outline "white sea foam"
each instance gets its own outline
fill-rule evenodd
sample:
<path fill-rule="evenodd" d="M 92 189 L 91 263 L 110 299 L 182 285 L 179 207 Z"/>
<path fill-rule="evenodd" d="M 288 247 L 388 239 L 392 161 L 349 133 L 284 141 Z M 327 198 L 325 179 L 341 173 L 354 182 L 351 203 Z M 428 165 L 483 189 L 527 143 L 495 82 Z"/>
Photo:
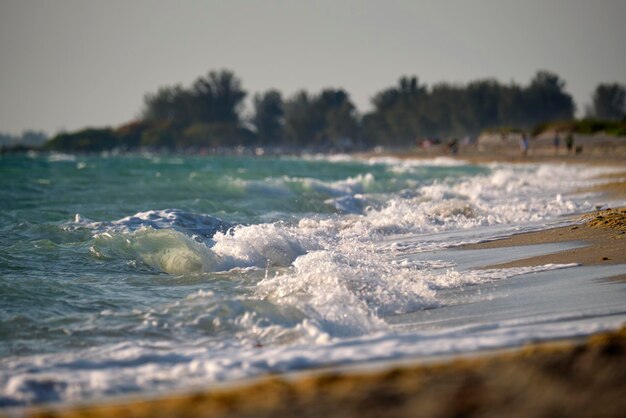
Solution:
<path fill-rule="evenodd" d="M 467 240 L 466 232 L 501 225 L 500 234 L 556 222 L 571 222 L 567 216 L 592 209 L 597 202 L 585 196 L 571 195 L 567 192 L 597 181 L 594 177 L 608 170 L 557 165 L 521 165 L 491 164 L 486 173 L 463 178 L 445 177 L 422 183 L 400 193 L 386 193 L 372 173 L 331 181 L 310 178 L 278 177 L 266 181 L 230 180 L 243 190 L 287 197 L 299 188 L 322 195 L 324 200 L 344 214 L 305 217 L 296 221 L 233 226 L 214 217 L 174 209 L 146 211 L 111 222 L 93 222 L 78 217 L 69 225 L 94 231 L 91 254 L 101 260 L 125 260 L 161 272 L 186 277 L 190 275 L 221 285 L 191 292 L 185 297 L 156 306 L 138 307 L 131 312 L 102 311 L 99 317 L 110 318 L 118 315 L 134 319 L 125 331 L 142 336 L 130 341 L 65 352 L 0 359 L 0 406 L 60 400 L 81 400 L 89 397 L 168 388 L 241 378 L 331 364 L 345 364 L 474 351 L 518 345 L 537 339 L 571 337 L 617 326 L 623 321 L 623 303 L 618 295 L 603 294 L 603 312 L 589 299 L 579 315 L 558 307 L 563 288 L 552 289 L 548 275 L 565 268 L 575 277 L 576 265 L 550 265 L 512 269 L 462 270 L 453 259 L 441 260 L 433 252 L 427 260 L 418 256 L 428 250 L 446 248 Z M 395 167 L 398 173 L 417 169 L 421 163 L 400 165 L 395 161 L 375 161 Z M 568 293 L 575 296 L 580 286 L 591 286 L 586 280 L 571 284 Z M 540 304 L 519 317 L 520 307 L 531 302 Z M 153 336 L 168 333 L 171 339 L 154 342 Z M 228 292 L 229 280 L 235 280 L 236 291 Z M 445 241 L 432 234 L 445 231 Z M 442 167 L 451 162 L 444 160 L 436 162 Z M 517 279 L 529 282 L 522 287 Z"/>
<path fill-rule="evenodd" d="M 230 187 L 250 193 L 254 193 L 263 194 L 267 196 L 288 196 L 294 194 L 294 189 L 301 189 L 326 195 L 338 197 L 343 196 L 348 196 L 365 192 L 377 182 L 374 177 L 370 172 L 341 180 L 333 181 L 326 181 L 310 177 L 292 177 L 288 176 L 272 177 L 261 180 L 250 180 L 239 178 L 226 178 L 225 180 Z"/>
<path fill-rule="evenodd" d="M 256 345 L 186 346 L 168 343 L 156 344 L 147 342 L 133 341 L 85 350 L 78 353 L 61 353 L 3 361 L 3 368 L 12 372 L 8 375 L 0 373 L 1 399 L 5 406 L 55 401 L 60 400 L 73 401 L 118 394 L 126 394 L 147 390 L 158 391 L 250 377 L 270 372 L 285 372 L 330 364 L 350 365 L 355 363 L 471 352 L 517 346 L 540 339 L 544 340 L 582 336 L 619 326 L 621 319 L 617 318 L 588 322 L 580 315 L 565 314 L 539 318 L 523 318 L 452 327 L 443 329 L 396 333 L 375 333 L 357 338 L 332 340 L 316 335 L 317 329 L 306 330 L 312 323 L 306 319 L 300 327 L 312 337 L 308 343 L 260 347 Z M 48 372 L 36 372 L 44 367 Z M 600 319 L 604 313 L 595 312 Z"/>
<path fill-rule="evenodd" d="M 266 224 L 236 227 L 225 234 L 220 232 L 214 236 L 215 244 L 212 249 L 219 256 L 229 260 L 231 268 L 238 267 L 247 267 L 251 266 L 264 267 L 268 265 L 285 266 L 290 266 L 297 257 L 318 247 L 315 240 L 305 234 L 301 234 L 296 228 L 280 223 Z"/>
<path fill-rule="evenodd" d="M 371 173 L 363 174 L 355 177 L 350 177 L 344 180 L 334 181 L 324 181 L 312 178 L 286 178 L 287 181 L 300 183 L 307 189 L 333 196 L 339 196 L 352 195 L 358 193 L 363 193 L 372 185 L 377 181 Z"/>
<path fill-rule="evenodd" d="M 420 159 L 405 159 L 389 156 L 355 156 L 347 154 L 335 154 L 331 155 L 325 154 L 302 155 L 301 159 L 312 161 L 326 161 L 335 163 L 352 162 L 363 162 L 371 164 L 384 164 L 393 167 L 425 167 L 449 167 L 460 166 L 468 164 L 465 160 L 443 156 Z"/>
<path fill-rule="evenodd" d="M 325 161 L 337 163 L 346 162 L 350 162 L 355 161 L 355 157 L 348 154 L 305 154 L 297 158 L 307 161 Z M 291 158 L 290 156 L 286 158 Z"/>
<path fill-rule="evenodd" d="M 181 232 L 190 236 L 197 235 L 206 238 L 212 237 L 216 232 L 227 230 L 233 225 L 216 217 L 208 215 L 192 213 L 177 209 L 165 209 L 163 210 L 151 210 L 137 213 L 118 220 L 107 222 L 96 222 L 83 218 L 80 214 L 76 214 L 73 222 L 66 225 L 66 228 L 81 227 L 90 229 L 100 233 L 105 232 L 110 233 L 114 232 L 117 233 L 121 232 L 126 233 L 136 231 L 145 228 L 151 228 L 156 230 L 163 229 L 172 229 Z"/>
<path fill-rule="evenodd" d="M 469 164 L 466 161 L 459 159 L 441 156 L 437 157 L 424 159 L 403 159 L 392 157 L 375 157 L 367 158 L 366 161 L 371 164 L 384 164 L 389 166 L 392 171 L 400 172 L 408 170 L 411 170 L 416 167 L 456 167 Z"/>
<path fill-rule="evenodd" d="M 254 193 L 263 194 L 271 196 L 287 196 L 292 194 L 292 193 L 284 179 L 280 178 L 268 178 L 261 180 L 248 180 L 240 178 L 226 178 L 225 180 L 229 186 L 236 188 L 247 193 Z"/>
<path fill-rule="evenodd" d="M 530 222 L 546 222 L 562 216 L 591 208 L 591 203 L 562 195 L 569 188 L 582 183 L 593 174 L 559 166 L 534 171 L 534 167 L 497 166 L 488 174 L 460 181 L 449 179 L 423 186 L 410 198 L 393 197 L 380 209 L 369 208 L 364 214 L 302 219 L 295 224 L 282 222 L 234 227 L 227 231 L 217 232 L 208 240 L 197 241 L 179 231 L 145 226 L 133 231 L 100 233 L 95 240 L 94 253 L 107 257 L 122 257 L 137 259 L 155 269 L 172 274 L 202 273 L 250 268 L 274 271 L 271 275 L 258 282 L 252 298 L 277 306 L 290 307 L 300 319 L 286 328 L 277 316 L 265 326 L 254 325 L 268 320 L 232 301 L 228 309 L 238 313 L 231 321 L 226 318 L 209 320 L 212 331 L 231 323 L 246 329 L 247 338 L 263 340 L 271 335 L 278 340 L 310 339 L 314 343 L 389 331 L 388 318 L 443 306 L 450 302 L 441 297 L 441 292 L 494 282 L 516 276 L 572 266 L 549 266 L 518 269 L 482 271 L 464 271 L 456 269 L 455 262 L 414 259 L 411 255 L 434 248 L 428 239 L 416 243 L 415 238 L 427 233 L 450 231 L 443 246 L 452 246 L 466 238 L 455 238 L 455 232 L 491 225 L 505 224 L 512 228 Z M 363 179 L 348 179 L 345 184 L 362 184 Z M 381 244 L 390 236 L 395 237 L 394 245 Z M 410 242 L 398 257 L 401 242 Z M 132 217 L 117 222 L 126 224 Z"/>
<path fill-rule="evenodd" d="M 372 243 L 390 235 L 412 238 L 417 234 L 463 230 L 500 224 L 509 226 L 554 221 L 563 216 L 591 210 L 595 203 L 562 194 L 585 183 L 605 170 L 591 168 L 583 169 L 561 165 L 526 166 L 492 165 L 490 174 L 472 176 L 464 180 L 446 179 L 421 186 L 408 196 L 396 195 L 376 207 L 369 204 L 372 198 L 363 194 L 376 180 L 371 174 L 330 182 L 307 178 L 303 179 L 282 178 L 279 189 L 289 182 L 298 182 L 306 187 L 336 197 L 325 202 L 335 205 L 341 212 L 356 214 L 318 219 L 302 219 L 296 224 L 278 223 L 238 226 L 227 231 L 229 224 L 211 216 L 192 214 L 177 210 L 148 211 L 107 223 L 89 223 L 77 217 L 77 222 L 107 233 L 98 236 L 94 247 L 96 252 L 104 255 L 113 248 L 119 248 L 118 253 L 134 254 L 142 261 L 155 268 L 174 274 L 202 271 L 219 271 L 242 267 L 297 266 L 294 262 L 300 257 L 316 251 L 326 251 L 345 260 L 350 265 L 367 256 L 372 257 Z M 460 243 L 450 236 L 446 245 L 452 246 Z M 190 239 L 194 235 L 202 236 L 202 241 Z"/>
<path fill-rule="evenodd" d="M 47 161 L 54 163 L 59 162 L 75 162 L 77 159 L 75 155 L 63 153 L 53 152 L 48 155 Z"/>

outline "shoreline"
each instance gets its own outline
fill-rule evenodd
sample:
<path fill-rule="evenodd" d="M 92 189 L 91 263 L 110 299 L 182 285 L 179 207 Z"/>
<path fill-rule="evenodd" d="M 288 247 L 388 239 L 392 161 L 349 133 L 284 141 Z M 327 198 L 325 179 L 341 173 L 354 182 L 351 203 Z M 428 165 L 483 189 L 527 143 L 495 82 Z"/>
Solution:
<path fill-rule="evenodd" d="M 626 264 L 626 207 L 616 208 L 596 211 L 579 216 L 575 225 L 543 229 L 538 231 L 518 234 L 492 241 L 466 245 L 461 249 L 482 249 L 512 247 L 521 247 L 526 245 L 568 242 L 582 242 L 583 246 L 549 254 L 523 258 L 505 263 L 486 265 L 481 269 L 506 268 L 536 266 L 548 264 L 562 264 L 597 265 Z M 626 200 L 626 171 L 620 171 L 603 175 L 597 178 L 609 180 L 608 182 L 578 190 L 573 193 L 595 192 L 600 193 L 610 199 Z M 622 280 L 626 280 L 626 268 L 624 274 L 617 277 Z"/>
<path fill-rule="evenodd" d="M 451 153 L 445 144 L 439 144 L 426 148 L 417 146 L 404 149 L 361 152 L 356 154 L 364 158 L 391 157 L 403 160 L 421 160 L 445 157 L 461 160 L 473 164 L 502 163 L 554 163 L 581 164 L 597 166 L 604 165 L 623 167 L 623 163 L 626 158 L 626 138 L 621 137 L 589 136 L 578 136 L 576 143 L 582 145 L 581 152 L 570 152 L 563 146 L 557 149 L 553 147 L 551 139 L 543 138 L 537 138 L 532 141 L 528 151 L 524 156 L 520 151 L 517 142 L 500 141 L 496 143 L 482 144 L 478 142 L 470 144 L 461 144 L 456 153 Z"/>
<path fill-rule="evenodd" d="M 463 246 L 462 249 L 484 249 L 566 242 L 583 242 L 584 246 L 559 252 L 524 258 L 505 263 L 487 265 L 480 268 L 485 269 L 537 266 L 549 264 L 566 264 L 593 265 L 626 264 L 626 208 L 599 211 L 582 217 L 583 223 L 575 225 L 555 228 L 513 235 L 502 239 Z M 626 278 L 626 271 L 622 277 Z M 615 225 L 610 225 L 611 221 Z"/>
<path fill-rule="evenodd" d="M 528 345 L 518 349 L 424 364 L 394 365 L 382 370 L 349 372 L 323 371 L 296 378 L 285 376 L 266 377 L 255 382 L 211 389 L 193 390 L 188 393 L 160 396 L 150 399 L 115 400 L 98 404 L 32 408 L 24 411 L 23 416 L 42 418 L 109 417 L 125 418 L 184 416 L 207 417 L 277 417 L 319 416 L 330 417 L 357 416 L 370 417 L 385 416 L 412 417 L 417 411 L 424 417 L 459 416 L 505 416 L 528 417 L 556 414 L 563 417 L 590 416 L 619 416 L 626 406 L 626 399 L 623 395 L 626 385 L 626 326 L 619 330 L 595 334 L 582 341 L 559 341 Z"/>
<path fill-rule="evenodd" d="M 180 393 L 90 402 L 86 404 L 41 406 L 20 411 L 19 415 L 37 417 L 95 417 L 204 416 L 227 417 L 300 416 L 414 416 L 417 410 L 423 416 L 497 416 L 510 415 L 524 417 L 544 415 L 575 416 L 618 416 L 626 407 L 626 326 L 618 331 L 593 335 L 584 341 L 575 340 L 548 342 L 489 352 L 481 352 L 428 362 L 417 359 L 408 359 L 400 364 L 383 365 L 372 370 L 313 370 L 291 375 L 262 377 L 251 381 L 235 382 L 222 386 L 194 389 Z M 583 265 L 626 264 L 625 208 L 603 212 L 586 215 L 577 225 L 543 230 L 463 247 L 476 249 L 545 243 L 583 241 L 588 244 L 584 247 L 482 268 L 496 268 L 550 264 L 565 264 L 573 261 Z M 626 173 L 612 175 L 610 182 L 585 190 L 601 192 L 615 198 L 626 197 L 626 182 L 622 180 Z M 626 272 L 614 279 L 626 280 Z M 616 210 L 616 223 L 611 223 Z"/>

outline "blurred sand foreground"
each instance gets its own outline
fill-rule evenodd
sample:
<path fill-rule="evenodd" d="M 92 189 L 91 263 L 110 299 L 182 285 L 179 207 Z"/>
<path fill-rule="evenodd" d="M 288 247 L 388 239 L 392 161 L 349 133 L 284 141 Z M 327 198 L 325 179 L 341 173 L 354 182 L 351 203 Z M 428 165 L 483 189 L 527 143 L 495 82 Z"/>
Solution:
<path fill-rule="evenodd" d="M 626 326 L 619 331 L 592 336 L 588 340 L 538 344 L 510 352 L 501 352 L 435 363 L 394 366 L 385 370 L 354 372 L 323 371 L 298 377 L 272 377 L 251 383 L 153 399 L 119 400 L 99 405 L 40 408 L 26 411 L 24 415 L 34 417 L 274 417 L 424 417 L 623 417 L 626 410 Z M 587 241 L 587 247 L 532 258 L 498 266 L 526 265 L 576 262 L 581 264 L 626 263 L 626 209 L 616 209 L 590 214 L 577 225 L 515 236 L 502 240 L 469 246 L 475 248 L 570 241 Z M 608 185 L 600 186 L 597 190 L 622 198 L 626 196 L 626 168 L 623 174 L 613 175 Z M 579 156 L 561 156 L 585 160 L 589 163 L 624 166 L 618 155 L 602 158 Z M 615 280 L 626 280 L 626 267 L 624 273 Z"/>
<path fill-rule="evenodd" d="M 622 417 L 626 408 L 626 328 L 616 332 L 596 335 L 581 343 L 544 344 L 521 349 L 512 353 L 503 353 L 471 359 L 452 360 L 446 363 L 392 368 L 382 372 L 343 374 L 329 372 L 295 380 L 269 378 L 258 383 L 233 389 L 221 389 L 159 399 L 98 406 L 32 411 L 31 417 L 326 417 L 558 417 Z"/>

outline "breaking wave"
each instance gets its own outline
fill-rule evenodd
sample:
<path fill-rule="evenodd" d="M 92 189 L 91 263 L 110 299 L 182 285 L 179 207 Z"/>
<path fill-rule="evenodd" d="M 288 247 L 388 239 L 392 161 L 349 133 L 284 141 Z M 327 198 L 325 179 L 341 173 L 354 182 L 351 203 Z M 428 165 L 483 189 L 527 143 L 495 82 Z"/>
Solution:
<path fill-rule="evenodd" d="M 550 265 L 515 269 L 473 270 L 460 267 L 456 258 L 442 259 L 433 251 L 549 225 L 571 223 L 569 216 L 595 208 L 590 194 L 569 194 L 578 188 L 599 181 L 596 176 L 609 170 L 556 165 L 522 165 L 492 164 L 458 174 L 459 161 L 447 159 L 425 162 L 373 159 L 360 165 L 361 173 L 353 173 L 354 158 L 342 156 L 332 161 L 310 156 L 308 163 L 346 164 L 346 173 L 340 179 L 278 174 L 245 178 L 232 173 L 216 180 L 224 195 L 202 197 L 211 201 L 238 194 L 267 205 L 258 211 L 271 220 L 259 222 L 256 213 L 215 216 L 186 209 L 150 209 L 114 220 L 91 220 L 79 214 L 72 221 L 54 225 L 55 234 L 66 234 L 68 238 L 34 242 L 41 253 L 66 246 L 81 261 L 117 272 L 108 288 L 100 277 L 83 272 L 76 283 L 64 284 L 99 308 L 88 310 L 87 319 L 71 316 L 45 323 L 45 335 L 56 335 L 71 348 L 37 354 L 7 357 L 0 364 L 0 406 L 22 405 L 166 388 L 239 378 L 324 365 L 401 358 L 410 355 L 435 355 L 520 344 L 540 335 L 547 338 L 580 335 L 614 323 L 568 322 L 573 314 L 557 312 L 543 323 L 531 315 L 516 321 L 494 317 L 471 326 L 462 321 L 465 315 L 488 315 L 471 305 L 507 296 L 487 287 L 517 276 L 553 272 L 573 265 Z M 468 304 L 454 318 L 438 317 L 441 307 Z M 425 314 L 417 324 L 414 315 L 432 311 L 432 317 Z M 13 321 L 28 321 L 11 313 Z M 446 327 L 430 326 L 429 320 Z"/>

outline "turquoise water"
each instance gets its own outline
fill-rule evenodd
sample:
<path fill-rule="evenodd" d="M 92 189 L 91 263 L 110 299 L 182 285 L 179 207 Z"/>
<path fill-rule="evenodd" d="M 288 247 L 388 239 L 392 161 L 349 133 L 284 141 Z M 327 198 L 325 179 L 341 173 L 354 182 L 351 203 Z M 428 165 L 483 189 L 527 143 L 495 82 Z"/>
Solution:
<path fill-rule="evenodd" d="M 0 354 L 35 354 L 97 344 L 103 338 L 100 331 L 84 332 L 84 316 L 110 309 L 131 309 L 138 306 L 147 307 L 171 298 L 181 298 L 192 289 L 205 289 L 205 283 L 192 283 L 202 279 L 192 278 L 187 286 L 171 286 L 185 279 L 163 276 L 159 270 L 122 254 L 98 255 L 94 249 L 94 235 L 104 230 L 116 230 L 110 223 L 150 209 L 160 228 L 181 230 L 187 236 L 200 235 L 199 242 L 210 239 L 217 230 L 225 231 L 233 225 L 296 221 L 305 217 L 328 217 L 341 212 L 330 199 L 368 192 L 374 200 L 384 200 L 384 195 L 405 189 L 411 181 L 430 183 L 435 179 L 487 170 L 474 167 L 441 167 L 429 169 L 427 174 L 397 176 L 387 171 L 385 165 L 368 165 L 356 162 L 336 163 L 290 159 L 140 157 L 105 158 L 73 157 L 54 159 L 45 156 L 40 158 L 3 158 L 0 191 L 2 218 L 0 226 L 2 233 L 0 266 L 2 274 L 3 337 Z M 119 323 L 112 317 L 114 330 L 107 331 L 108 338 L 122 340 L 129 335 L 123 330 L 134 330 L 132 324 Z M 155 225 L 147 218 L 123 222 L 119 230 L 135 230 L 143 226 L 151 229 Z M 90 225 L 96 222 L 106 223 L 101 227 Z M 74 326 L 81 328 L 80 332 L 71 332 Z M 83 222 L 75 222 L 78 215 Z"/>
<path fill-rule="evenodd" d="M 546 299 L 544 311 L 509 309 L 501 292 L 532 292 L 533 287 L 517 281 L 533 275 L 563 276 L 563 272 L 579 270 L 573 265 L 482 272 L 471 268 L 489 255 L 455 257 L 454 246 L 570 221 L 567 216 L 592 209 L 602 197 L 564 193 L 591 182 L 602 168 L 492 164 L 477 166 L 446 159 L 416 162 L 381 159 L 359 160 L 346 157 L 273 158 L 144 156 L 78 156 L 56 155 L 0 156 L 0 406 L 14 406 L 155 391 L 329 365 L 461 352 L 515 345 L 535 339 L 580 335 L 618 325 L 624 319 L 623 286 L 575 305 Z"/>

